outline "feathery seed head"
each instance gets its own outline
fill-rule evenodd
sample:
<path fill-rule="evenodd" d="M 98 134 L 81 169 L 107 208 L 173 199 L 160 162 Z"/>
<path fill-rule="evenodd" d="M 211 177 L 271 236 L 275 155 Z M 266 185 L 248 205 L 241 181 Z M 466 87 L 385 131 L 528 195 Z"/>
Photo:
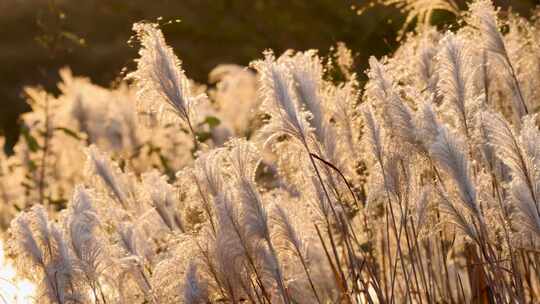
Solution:
<path fill-rule="evenodd" d="M 293 77 L 291 76 L 290 69 L 286 64 L 276 60 L 272 52 L 268 51 L 265 54 L 265 59 L 254 62 L 252 65 L 259 73 L 260 85 L 260 91 L 263 98 L 262 109 L 271 116 L 269 123 L 265 126 L 261 132 L 268 135 L 266 142 L 270 141 L 276 136 L 287 134 L 299 141 L 302 145 L 306 145 L 310 131 L 310 127 L 306 120 L 307 114 L 301 111 L 295 92 Z"/>
<path fill-rule="evenodd" d="M 132 79 L 137 89 L 137 96 L 139 104 L 149 109 L 154 112 L 158 111 L 163 114 L 171 111 L 176 115 L 191 128 L 194 120 L 194 105 L 207 97 L 203 94 L 194 96 L 190 81 L 186 76 L 182 69 L 180 60 L 175 55 L 171 47 L 167 45 L 161 31 L 156 24 L 146 23 L 135 23 L 133 29 L 137 34 L 142 46 L 139 52 L 140 57 L 137 61 L 137 70 L 127 75 L 127 79 Z"/>

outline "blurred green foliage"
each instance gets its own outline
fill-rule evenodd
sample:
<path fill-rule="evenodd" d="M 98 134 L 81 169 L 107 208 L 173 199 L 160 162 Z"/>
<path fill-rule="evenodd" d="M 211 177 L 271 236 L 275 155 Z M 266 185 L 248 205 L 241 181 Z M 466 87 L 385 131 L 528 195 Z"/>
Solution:
<path fill-rule="evenodd" d="M 58 79 L 57 70 L 63 66 L 70 66 L 76 75 L 85 75 L 100 85 L 108 85 L 120 77 L 123 68 L 133 69 L 137 48 L 126 43 L 132 34 L 131 27 L 133 23 L 142 20 L 155 21 L 182 20 L 162 25 L 168 42 L 183 61 L 187 74 L 199 82 L 206 82 L 208 73 L 212 68 L 221 63 L 235 63 L 244 65 L 261 56 L 262 51 L 270 48 L 280 53 L 287 49 L 303 50 L 312 48 L 319 49 L 323 55 L 340 40 L 353 50 L 357 60 L 357 71 L 363 71 L 369 55 L 381 56 L 390 52 L 397 47 L 396 35 L 405 17 L 396 8 L 375 5 L 359 16 L 354 8 L 362 7 L 368 2 L 361 0 L 130 0 L 8 0 L 0 2 L 0 119 L 0 132 L 6 136 L 6 150 L 10 149 L 19 135 L 19 129 L 16 123 L 18 114 L 29 109 L 21 95 L 22 86 L 40 84 L 53 93 Z M 518 11 L 527 12 L 532 6 L 533 0 L 510 0 L 498 5 L 514 5 Z M 436 18 L 439 23 L 450 21 L 451 16 L 442 14 Z"/>

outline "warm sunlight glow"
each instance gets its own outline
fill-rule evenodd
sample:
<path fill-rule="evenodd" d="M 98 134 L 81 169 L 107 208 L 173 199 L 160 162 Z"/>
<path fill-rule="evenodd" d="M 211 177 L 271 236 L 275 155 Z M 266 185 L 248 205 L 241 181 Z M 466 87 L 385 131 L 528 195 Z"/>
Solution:
<path fill-rule="evenodd" d="M 16 277 L 16 273 L 14 267 L 5 259 L 3 244 L 0 240 L 0 303 L 18 304 L 31 303 L 32 297 L 37 289 L 34 284 L 26 280 L 22 280 Z"/>
<path fill-rule="evenodd" d="M 0 304 L 330 304 L 540 303 L 540 7 L 523 16 L 510 4 L 535 0 L 318 0 L 266 1 L 240 0 L 128 1 L 0 0 L 0 38 L 8 44 L 7 52 L 0 48 L 0 67 L 12 72 L 0 73 Z M 37 20 L 28 23 L 14 14 L 12 27 L 1 18 L 5 2 L 49 3 L 52 12 L 35 9 Z M 351 2 L 373 2 L 375 23 L 358 21 L 356 28 L 346 20 L 362 17 L 348 11 Z M 18 50 L 6 33 L 28 29 L 24 49 Z M 78 21 L 99 2 L 95 17 L 100 25 L 86 28 Z M 88 38 L 85 51 L 72 46 L 80 37 L 70 31 L 72 27 Z M 51 51 L 48 64 L 37 59 L 46 49 L 32 45 L 31 37 Z M 295 37 L 308 36 L 309 44 L 287 39 L 282 31 L 293 31 Z M 8 90 L 4 79 L 22 76 L 18 85 Z M 170 18 L 192 9 L 197 11 L 174 24 Z M 342 24 L 343 32 L 326 26 L 327 20 Z M 386 44 L 375 52 L 362 44 Z M 283 28 L 260 28 L 264 23 L 282 24 Z M 169 13 L 152 22 L 160 7 Z M 173 2 L 189 3 L 184 10 L 175 9 Z M 7 58 L 5 53 L 21 53 L 21 60 Z M 101 15 L 119 19 L 107 24 Z M 328 45 L 312 38 L 327 36 Z M 245 39 L 232 35 L 245 30 Z M 206 39 L 211 50 L 200 49 Z M 107 48 L 98 43 L 98 31 Z M 131 34 L 126 26 L 135 20 Z M 33 64 L 31 70 L 17 63 Z"/>

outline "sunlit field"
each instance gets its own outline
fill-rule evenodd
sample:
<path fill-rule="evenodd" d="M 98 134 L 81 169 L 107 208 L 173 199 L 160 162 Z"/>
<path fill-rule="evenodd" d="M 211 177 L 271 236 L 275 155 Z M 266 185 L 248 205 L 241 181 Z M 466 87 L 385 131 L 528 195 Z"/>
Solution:
<path fill-rule="evenodd" d="M 33 85 L 23 89 L 32 111 L 21 115 L 22 133 L 12 155 L 0 154 L 0 222 L 5 228 L 0 245 L 0 303 L 263 303 L 540 303 L 540 86 L 540 12 L 527 19 L 509 11 L 500 11 L 488 0 L 475 0 L 463 11 L 452 1 L 438 1 L 422 6 L 419 1 L 398 1 L 409 15 L 397 50 L 381 58 L 370 57 L 367 71 L 354 71 L 355 52 L 341 42 L 325 57 L 317 50 L 275 52 L 268 49 L 246 66 L 223 64 L 211 70 L 208 86 L 192 81 L 180 58 L 183 51 L 170 47 L 159 23 L 135 22 L 130 43 L 139 49 L 135 68 L 126 71 L 115 84 L 105 88 L 65 67 L 59 71 L 58 94 Z M 457 24 L 443 29 L 429 25 L 434 8 L 456 15 Z"/>
<path fill-rule="evenodd" d="M 36 294 L 36 288 L 35 284 L 29 281 L 18 278 L 16 271 L 12 264 L 6 259 L 2 242 L 0 245 L 0 303 L 15 303 L 19 304 L 28 303 L 32 303 L 34 299 L 34 295 Z"/>

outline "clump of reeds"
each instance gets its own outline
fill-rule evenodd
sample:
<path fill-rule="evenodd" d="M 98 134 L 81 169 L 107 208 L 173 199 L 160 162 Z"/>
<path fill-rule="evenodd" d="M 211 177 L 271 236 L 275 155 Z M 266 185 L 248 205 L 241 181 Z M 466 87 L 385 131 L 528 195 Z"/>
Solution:
<path fill-rule="evenodd" d="M 536 68 L 527 69 L 521 62 L 538 62 L 540 24 L 513 16 L 508 35 L 500 32 L 496 9 L 487 0 L 473 2 L 462 26 L 452 33 L 425 27 L 410 35 L 394 55 L 382 59 L 371 58 L 366 86 L 362 89 L 345 63 L 351 58 L 336 60 L 346 76 L 342 82 L 330 77 L 330 64 L 315 51 L 287 52 L 279 56 L 270 51 L 250 65 L 256 70 L 256 86 L 249 71 L 228 67 L 222 81 L 247 84 L 232 86 L 237 93 L 220 88 L 207 94 L 197 91 L 156 25 L 144 23 L 133 26 L 142 44 L 137 69 L 127 77 L 135 83 L 123 93 L 136 99 L 146 120 L 159 121 L 156 111 L 173 113 L 181 123 L 172 125 L 179 131 L 187 127 L 184 139 L 175 142 L 168 132 L 146 151 L 160 155 L 152 170 L 142 170 L 135 160 L 151 163 L 151 159 L 129 157 L 109 147 L 94 121 L 100 116 L 80 100 L 69 116 L 77 121 L 87 159 L 86 175 L 69 176 L 74 194 L 62 211 L 38 204 L 21 212 L 11 223 L 9 248 L 21 275 L 38 284 L 38 303 L 469 303 L 537 303 L 540 294 L 540 142 L 538 89 L 530 84 L 540 81 Z M 254 96 L 244 107 L 258 105 L 260 124 L 245 132 L 237 128 L 246 124 L 229 121 L 232 96 Z M 128 114 L 124 120 L 105 120 L 119 124 L 118 141 L 141 142 Z M 93 94 L 109 96 L 109 91 L 81 85 Z M 179 166 L 170 167 L 178 150 L 184 150 Z M 53 134 L 50 158 L 60 151 Z M 210 98 L 224 98 L 211 104 L 203 101 Z M 235 138 L 233 134 L 250 134 L 249 138 Z M 68 91 L 64 97 L 84 95 Z M 135 154 L 146 150 L 125 148 Z"/>

